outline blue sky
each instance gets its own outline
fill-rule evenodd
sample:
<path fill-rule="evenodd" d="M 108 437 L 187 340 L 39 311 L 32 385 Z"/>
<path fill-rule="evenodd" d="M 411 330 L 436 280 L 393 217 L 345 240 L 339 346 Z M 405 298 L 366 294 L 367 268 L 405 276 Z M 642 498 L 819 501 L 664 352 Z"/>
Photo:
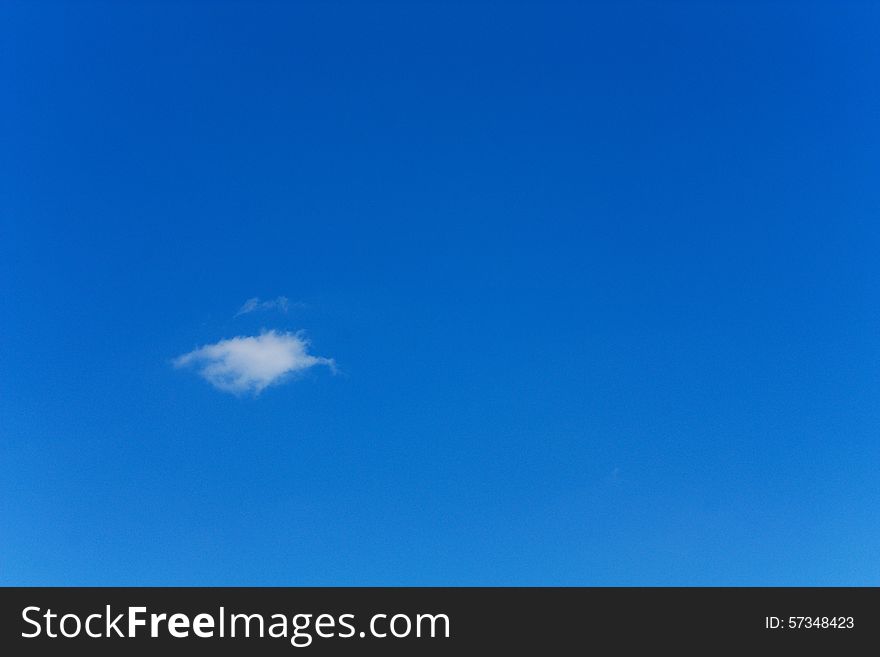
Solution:
<path fill-rule="evenodd" d="M 700 3 L 3 3 L 0 13 L 0 320 L 0 583 L 34 585 L 876 584 L 880 575 L 880 277 L 880 121 L 880 11 L 875 3 Z"/>

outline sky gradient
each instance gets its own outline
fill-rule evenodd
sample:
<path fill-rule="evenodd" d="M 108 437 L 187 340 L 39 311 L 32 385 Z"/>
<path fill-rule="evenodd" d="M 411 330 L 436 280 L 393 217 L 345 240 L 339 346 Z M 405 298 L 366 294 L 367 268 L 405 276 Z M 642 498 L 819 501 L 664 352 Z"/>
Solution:
<path fill-rule="evenodd" d="M 742 2 L 505 3 L 12 2 L 0 5 L 0 585 L 876 585 L 880 579 L 880 84 L 880 8 L 876 3 Z M 223 391 L 177 358 L 222 341 L 271 334 L 290 361 L 278 369 L 249 370 L 238 389 Z M 255 341 L 215 347 L 210 361 L 228 364 Z"/>

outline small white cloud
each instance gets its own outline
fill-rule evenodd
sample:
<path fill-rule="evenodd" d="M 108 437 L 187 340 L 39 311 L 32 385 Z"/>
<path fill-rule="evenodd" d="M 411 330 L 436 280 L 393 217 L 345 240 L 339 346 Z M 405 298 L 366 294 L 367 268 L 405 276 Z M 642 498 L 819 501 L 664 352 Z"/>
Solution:
<path fill-rule="evenodd" d="M 262 311 L 276 309 L 286 313 L 289 309 L 291 304 L 288 298 L 284 296 L 279 296 L 274 299 L 263 301 L 258 297 L 254 297 L 247 300 L 241 307 L 235 315 L 235 317 L 257 311 Z M 298 306 L 302 304 L 294 304 Z"/>
<path fill-rule="evenodd" d="M 325 365 L 335 370 L 333 359 L 314 356 L 308 353 L 308 342 L 301 334 L 279 333 L 273 330 L 264 332 L 257 336 L 240 336 L 210 344 L 178 357 L 173 361 L 174 367 L 194 367 L 198 374 L 218 389 L 235 394 L 253 393 L 257 394 L 270 385 L 281 383 L 292 375 L 318 365 Z"/>

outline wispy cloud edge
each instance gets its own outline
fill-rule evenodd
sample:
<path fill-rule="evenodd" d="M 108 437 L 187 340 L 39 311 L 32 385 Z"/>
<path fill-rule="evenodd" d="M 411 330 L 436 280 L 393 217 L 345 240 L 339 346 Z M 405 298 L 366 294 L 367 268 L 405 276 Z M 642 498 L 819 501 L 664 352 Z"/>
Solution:
<path fill-rule="evenodd" d="M 285 296 L 279 296 L 273 299 L 263 301 L 258 297 L 253 297 L 246 300 L 236 313 L 234 317 L 258 311 L 263 311 L 276 309 L 286 314 L 291 306 L 289 299 Z"/>

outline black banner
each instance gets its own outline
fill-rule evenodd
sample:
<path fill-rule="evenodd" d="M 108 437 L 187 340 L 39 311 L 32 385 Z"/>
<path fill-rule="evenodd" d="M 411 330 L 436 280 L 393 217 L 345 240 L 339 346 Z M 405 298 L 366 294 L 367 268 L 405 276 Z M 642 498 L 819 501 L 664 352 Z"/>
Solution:
<path fill-rule="evenodd" d="M 11 655 L 60 654 L 83 650 L 92 655 L 148 654 L 175 655 L 246 654 L 250 655 L 315 654 L 476 654 L 481 651 L 512 651 L 516 654 L 553 654 L 610 645 L 621 651 L 649 646 L 686 653 L 727 648 L 774 650 L 828 650 L 842 655 L 876 648 L 880 634 L 880 591 L 876 588 L 0 588 L 0 652 Z"/>

